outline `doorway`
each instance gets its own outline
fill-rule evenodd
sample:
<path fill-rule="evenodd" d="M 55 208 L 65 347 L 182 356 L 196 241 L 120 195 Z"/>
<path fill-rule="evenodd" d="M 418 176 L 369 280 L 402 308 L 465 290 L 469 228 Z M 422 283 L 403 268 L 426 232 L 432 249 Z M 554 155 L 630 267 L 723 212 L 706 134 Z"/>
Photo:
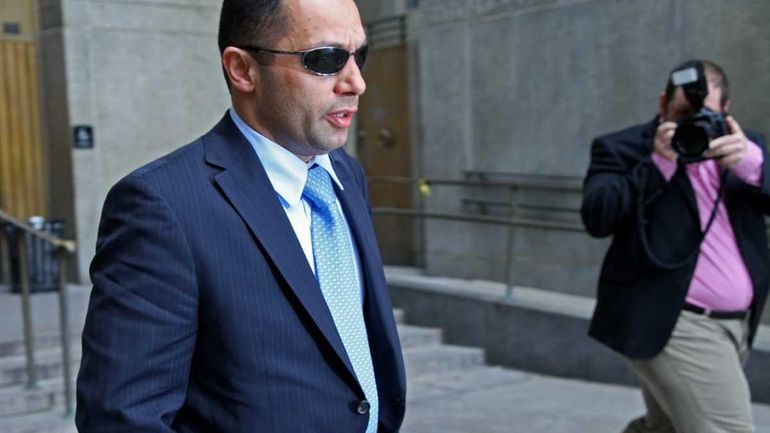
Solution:
<path fill-rule="evenodd" d="M 363 75 L 367 84 L 367 89 L 360 101 L 357 154 L 369 177 L 393 176 L 407 178 L 412 178 L 412 151 L 409 136 L 409 100 L 407 52 L 404 34 L 405 30 L 404 17 L 396 17 L 368 24 L 367 29 L 371 50 Z M 374 224 L 384 263 L 390 265 L 414 266 L 416 257 L 415 222 L 411 217 L 374 215 Z M 413 209 L 413 184 L 402 182 L 369 182 L 369 194 L 373 207 L 400 208 Z"/>
<path fill-rule="evenodd" d="M 46 174 L 41 133 L 39 98 L 38 59 L 35 38 L 35 3 L 31 0 L 0 3 L 0 14 L 3 18 L 0 31 L 0 208 L 18 218 L 27 218 L 33 215 L 46 215 L 47 201 Z"/>

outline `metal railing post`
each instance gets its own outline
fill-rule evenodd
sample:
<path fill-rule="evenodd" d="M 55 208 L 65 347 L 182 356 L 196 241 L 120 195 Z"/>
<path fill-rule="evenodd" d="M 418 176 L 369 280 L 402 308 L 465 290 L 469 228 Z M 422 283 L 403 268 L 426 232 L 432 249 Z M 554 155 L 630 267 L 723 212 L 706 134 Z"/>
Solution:
<path fill-rule="evenodd" d="M 21 296 L 21 302 L 27 374 L 27 386 L 35 389 L 38 385 L 38 378 L 37 365 L 35 359 L 35 344 L 32 320 L 27 249 L 32 247 L 26 243 L 27 238 L 45 242 L 53 248 L 55 260 L 59 264 L 57 280 L 59 295 L 59 306 L 61 333 L 62 360 L 65 400 L 65 416 L 70 417 L 74 411 L 74 396 L 72 378 L 69 317 L 66 269 L 66 257 L 74 255 L 77 250 L 77 245 L 74 241 L 62 239 L 54 234 L 35 228 L 0 209 L 0 221 L 11 226 L 20 234 L 15 240 L 18 254 L 19 285 Z M 11 245 L 9 250 L 15 246 Z"/>
<path fill-rule="evenodd" d="M 425 219 L 421 219 L 419 225 L 416 225 L 418 242 L 417 247 L 415 252 L 417 257 L 416 264 L 421 267 L 425 267 L 427 263 L 427 222 Z M 426 179 L 420 178 L 413 184 L 417 187 L 415 192 L 417 208 L 420 212 L 424 212 L 426 208 L 428 199 L 432 193 L 431 183 Z"/>
<path fill-rule="evenodd" d="M 74 412 L 73 390 L 70 345 L 70 334 L 66 269 L 66 252 L 61 248 L 56 248 L 56 258 L 59 266 L 58 273 L 59 301 L 61 337 L 63 374 L 65 398 L 65 416 L 71 416 Z"/>
<path fill-rule="evenodd" d="M 8 244 L 8 237 L 6 231 L 9 226 L 0 219 L 0 283 L 11 283 L 10 260 L 11 250 L 16 246 Z"/>
<path fill-rule="evenodd" d="M 37 368 L 35 360 L 35 350 L 34 335 L 31 315 L 30 298 L 29 278 L 27 264 L 27 256 L 25 248 L 25 233 L 21 232 L 16 238 L 19 261 L 19 284 L 21 296 L 24 339 L 26 358 L 27 382 L 27 386 L 32 388 L 37 386 Z"/>
<path fill-rule="evenodd" d="M 506 270 L 505 274 L 506 292 L 506 298 L 511 299 L 513 296 L 513 260 L 514 250 L 515 232 L 514 234 L 515 226 L 514 222 L 516 217 L 517 197 L 517 186 L 511 186 L 509 192 L 509 223 L 507 229 L 508 233 L 506 251 Z"/>

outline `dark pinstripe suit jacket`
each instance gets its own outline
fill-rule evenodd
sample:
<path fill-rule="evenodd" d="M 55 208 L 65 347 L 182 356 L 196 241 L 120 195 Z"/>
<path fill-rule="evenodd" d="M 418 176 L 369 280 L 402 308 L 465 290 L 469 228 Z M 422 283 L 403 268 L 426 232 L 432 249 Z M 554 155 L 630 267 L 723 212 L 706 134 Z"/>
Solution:
<path fill-rule="evenodd" d="M 315 278 L 257 155 L 227 114 L 210 132 L 188 145 L 135 171 L 112 187 L 104 205 L 96 253 L 90 269 L 93 287 L 83 338 L 83 356 L 77 383 L 77 424 L 81 432 L 318 433 L 364 432 L 369 414 L 358 414 L 359 402 L 364 398 Z M 362 168 L 340 149 L 330 155 L 344 191 L 337 191 L 360 253 L 365 285 L 365 314 L 380 398 L 379 432 L 397 432 L 404 416 L 405 376 L 400 346 L 367 203 L 365 179 Z"/>

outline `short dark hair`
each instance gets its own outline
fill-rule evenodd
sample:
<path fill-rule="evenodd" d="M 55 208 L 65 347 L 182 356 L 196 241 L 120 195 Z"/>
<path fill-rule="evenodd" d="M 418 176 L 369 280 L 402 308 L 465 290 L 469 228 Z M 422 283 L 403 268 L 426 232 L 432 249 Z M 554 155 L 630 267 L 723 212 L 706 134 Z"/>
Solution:
<path fill-rule="evenodd" d="M 246 45 L 267 46 L 279 35 L 278 31 L 286 19 L 282 9 L 282 0 L 223 0 L 219 23 L 218 42 L 220 54 L 229 46 L 242 46 Z M 223 67 L 226 80 L 229 88 L 229 79 Z"/>
<path fill-rule="evenodd" d="M 276 36 L 275 32 L 284 19 L 281 0 L 223 0 L 219 24 L 218 43 L 221 54 L 228 46 L 251 45 L 262 45 L 268 42 Z"/>
<path fill-rule="evenodd" d="M 720 105 L 724 108 L 729 99 L 729 85 L 727 77 L 724 71 L 720 66 L 713 62 L 708 60 L 688 60 L 674 68 L 671 72 L 693 66 L 698 63 L 702 63 L 708 81 L 714 85 L 714 87 L 721 89 Z M 666 101 L 669 102 L 674 98 L 676 87 L 678 87 L 673 84 L 670 73 L 665 90 Z"/>

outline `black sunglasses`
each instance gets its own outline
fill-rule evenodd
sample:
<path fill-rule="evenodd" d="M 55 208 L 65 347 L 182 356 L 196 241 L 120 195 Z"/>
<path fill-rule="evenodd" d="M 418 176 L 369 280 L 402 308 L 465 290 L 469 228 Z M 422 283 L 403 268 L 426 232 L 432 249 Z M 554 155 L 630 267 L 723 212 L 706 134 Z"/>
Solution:
<path fill-rule="evenodd" d="M 365 62 L 368 54 L 368 45 L 364 45 L 357 50 L 350 52 L 344 49 L 337 47 L 319 47 L 301 51 L 287 51 L 267 49 L 254 46 L 239 46 L 238 48 L 254 53 L 266 53 L 298 56 L 303 66 L 318 75 L 328 76 L 337 74 L 342 70 L 351 56 L 353 56 L 359 69 L 363 68 Z"/>

